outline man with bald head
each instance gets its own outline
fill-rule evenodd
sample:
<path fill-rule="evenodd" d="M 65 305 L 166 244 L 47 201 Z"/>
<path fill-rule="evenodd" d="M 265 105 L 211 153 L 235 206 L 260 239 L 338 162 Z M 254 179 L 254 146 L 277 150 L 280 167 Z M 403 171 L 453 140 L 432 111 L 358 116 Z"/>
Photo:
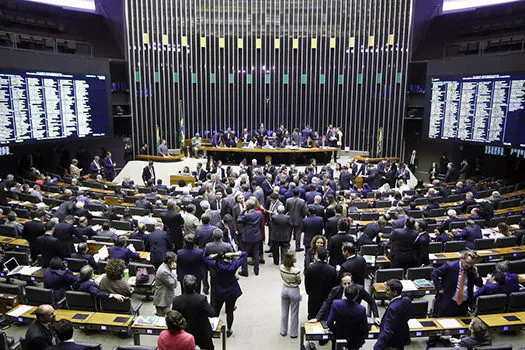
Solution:
<path fill-rule="evenodd" d="M 43 350 L 49 347 L 57 344 L 57 336 L 51 325 L 55 320 L 55 316 L 56 316 L 54 308 L 50 305 L 45 304 L 39 306 L 35 312 L 36 318 L 30 325 L 25 336 L 27 345 L 27 349 L 36 350 Z"/>

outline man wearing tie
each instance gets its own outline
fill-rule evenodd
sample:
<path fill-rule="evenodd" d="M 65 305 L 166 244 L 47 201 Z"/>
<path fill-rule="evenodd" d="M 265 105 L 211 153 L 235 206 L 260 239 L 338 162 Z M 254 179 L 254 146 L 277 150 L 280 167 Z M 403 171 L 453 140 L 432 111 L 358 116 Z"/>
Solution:
<path fill-rule="evenodd" d="M 437 292 L 438 312 L 438 317 L 458 317 L 467 315 L 469 304 L 473 303 L 473 289 L 474 285 L 481 287 L 483 282 L 478 273 L 475 263 L 476 256 L 474 252 L 470 251 L 462 251 L 460 257 L 460 261 L 455 261 L 447 262 L 437 269 L 432 272 L 431 276 Z"/>
<path fill-rule="evenodd" d="M 206 177 L 207 173 L 202 167 L 202 163 L 198 162 L 197 165 L 195 175 L 196 180 L 199 181 L 203 182 L 206 181 Z"/>
<path fill-rule="evenodd" d="M 146 185 L 148 182 L 148 180 L 153 180 L 153 184 L 154 183 L 156 178 L 155 174 L 155 170 L 153 165 L 153 161 L 150 160 L 147 166 L 143 168 L 142 177 L 143 180 Z"/>
<path fill-rule="evenodd" d="M 416 170 L 419 164 L 419 159 L 416 154 L 416 150 L 413 150 L 411 155 L 410 158 L 408 166 L 411 172 L 415 174 L 415 170 Z"/>
<path fill-rule="evenodd" d="M 106 180 L 111 181 L 115 178 L 115 169 L 116 163 L 112 161 L 112 156 L 111 152 L 107 152 L 106 156 L 103 160 L 104 171 L 106 178 Z"/>
<path fill-rule="evenodd" d="M 103 169 L 99 162 L 100 162 L 100 157 L 96 155 L 90 165 L 91 175 L 91 177 L 95 178 L 98 176 L 96 175 L 102 174 L 102 171 Z"/>

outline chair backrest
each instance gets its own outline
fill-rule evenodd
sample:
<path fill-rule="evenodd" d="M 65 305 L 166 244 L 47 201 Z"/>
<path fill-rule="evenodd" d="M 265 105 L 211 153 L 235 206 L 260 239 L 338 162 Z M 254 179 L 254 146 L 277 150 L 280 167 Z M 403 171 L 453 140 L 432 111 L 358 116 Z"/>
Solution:
<path fill-rule="evenodd" d="M 510 225 L 519 224 L 520 221 L 522 217 L 521 213 L 520 215 L 511 215 L 507 216 L 506 221 L 507 224 Z"/>
<path fill-rule="evenodd" d="M 421 210 L 409 210 L 408 209 L 407 214 L 409 217 L 418 218 L 422 218 L 423 214 Z"/>
<path fill-rule="evenodd" d="M 489 227 L 496 227 L 498 224 L 506 221 L 506 217 L 502 216 L 498 217 L 495 217 L 491 219 L 490 218 Z"/>
<path fill-rule="evenodd" d="M 380 215 L 381 214 L 377 212 L 374 212 L 370 213 L 362 213 L 361 216 L 361 220 L 366 221 L 374 220 L 378 220 Z"/>
<path fill-rule="evenodd" d="M 429 212 L 429 216 L 432 217 L 436 217 L 443 216 L 445 213 L 446 208 L 437 208 L 435 209 L 431 209 Z"/>
<path fill-rule="evenodd" d="M 0 210 L 1 208 L 3 210 L 3 214 L 6 215 L 10 214 L 8 213 L 11 212 L 11 208 L 10 206 L 6 206 L 0 205 Z"/>
<path fill-rule="evenodd" d="M 474 242 L 474 250 L 479 250 L 490 249 L 494 248 L 495 244 L 495 243 L 494 239 L 486 238 L 488 239 L 475 239 Z"/>
<path fill-rule="evenodd" d="M 477 350 L 511 350 L 513 349 L 513 345 L 511 344 L 503 344 L 499 345 L 482 346 L 474 348 Z"/>
<path fill-rule="evenodd" d="M 166 210 L 168 209 L 158 209 L 158 208 L 153 210 L 153 217 L 161 217 L 161 214 L 168 211 Z"/>
<path fill-rule="evenodd" d="M 495 270 L 496 263 L 477 263 L 476 266 L 478 270 L 479 275 L 483 277 L 487 276 L 488 274 L 492 274 Z"/>
<path fill-rule="evenodd" d="M 95 235 L 96 236 L 92 236 L 91 239 L 96 241 L 101 242 L 113 243 L 113 239 L 110 237 L 103 236 L 99 236 Z"/>
<path fill-rule="evenodd" d="M 422 299 L 418 300 L 412 300 L 411 303 L 411 318 L 427 318 L 428 316 L 428 300 L 425 300 Z"/>
<path fill-rule="evenodd" d="M 361 215 L 361 213 L 357 212 L 353 213 L 347 213 L 347 216 L 353 220 L 359 220 Z"/>
<path fill-rule="evenodd" d="M 406 279 L 409 280 L 424 279 L 431 280 L 431 274 L 433 270 L 433 267 L 429 266 L 425 267 L 420 267 L 408 268 L 407 270 Z"/>
<path fill-rule="evenodd" d="M 90 311 L 94 311 L 98 310 L 97 301 L 96 297 L 87 292 L 75 291 L 66 291 L 66 304 L 69 309 L 75 310 Z"/>
<path fill-rule="evenodd" d="M 108 263 L 107 261 L 103 260 L 99 260 L 97 264 L 98 264 L 98 274 L 102 274 L 105 273 L 106 267 Z"/>
<path fill-rule="evenodd" d="M 516 199 L 504 200 L 500 201 L 498 205 L 498 209 L 502 209 L 514 207 L 519 206 L 520 204 L 521 199 L 519 198 L 514 198 Z"/>
<path fill-rule="evenodd" d="M 518 245 L 517 238 L 516 236 L 512 236 L 508 237 L 505 237 L 499 238 L 495 240 L 495 248 L 513 247 L 514 246 Z"/>
<path fill-rule="evenodd" d="M 368 208 L 368 202 L 364 201 L 355 201 L 357 202 L 353 202 L 352 205 L 353 206 L 359 209 L 363 209 Z"/>
<path fill-rule="evenodd" d="M 149 214 L 150 210 L 149 209 L 133 207 L 130 207 L 130 211 L 131 215 L 145 216 Z"/>
<path fill-rule="evenodd" d="M 486 226 L 486 220 L 484 219 L 476 219 L 478 220 L 474 220 L 474 223 L 482 228 Z"/>
<path fill-rule="evenodd" d="M 492 190 L 485 190 L 481 191 L 478 191 L 476 195 L 476 198 L 481 199 L 479 198 L 484 198 L 488 197 L 492 194 Z"/>
<path fill-rule="evenodd" d="M 451 222 L 449 225 L 449 230 L 458 229 L 462 229 L 466 227 L 466 221 L 458 221 L 454 222 Z"/>
<path fill-rule="evenodd" d="M 441 225 L 437 223 L 435 224 L 428 224 L 427 227 L 426 232 L 429 233 L 433 233 L 436 228 L 437 230 L 440 226 Z"/>
<path fill-rule="evenodd" d="M 476 300 L 476 304 L 475 313 L 476 315 L 491 314 L 500 313 L 504 313 L 507 307 L 508 297 L 506 294 L 495 294 L 493 295 L 485 295 L 479 296 Z"/>
<path fill-rule="evenodd" d="M 70 258 L 66 258 L 68 268 L 72 271 L 75 272 L 80 272 L 80 270 L 83 266 L 88 264 L 88 261 L 84 259 Z"/>
<path fill-rule="evenodd" d="M 380 252 L 381 250 L 378 245 L 372 244 L 368 245 L 362 245 L 360 248 L 360 255 L 367 255 L 376 256 L 381 254 Z"/>
<path fill-rule="evenodd" d="M 458 252 L 466 249 L 466 241 L 449 241 L 444 243 L 444 252 Z"/>
<path fill-rule="evenodd" d="M 525 291 L 520 291 L 522 292 L 514 292 L 509 295 L 509 302 L 507 312 L 520 312 L 525 311 Z"/>
<path fill-rule="evenodd" d="M 89 224 L 92 225 L 101 225 L 105 223 L 109 223 L 111 221 L 109 220 L 104 218 L 94 217 L 90 219 L 89 220 Z"/>
<path fill-rule="evenodd" d="M 119 220 L 115 220 L 111 222 L 111 227 L 112 227 L 119 230 L 131 230 L 131 223 L 128 221 Z"/>
<path fill-rule="evenodd" d="M 385 200 L 377 200 L 379 201 L 375 201 L 375 207 L 378 208 L 386 208 L 391 206 L 392 205 L 391 201 Z"/>
<path fill-rule="evenodd" d="M 102 346 L 101 344 L 87 343 L 80 342 L 76 342 L 76 344 L 81 345 L 84 349 L 85 350 L 102 350 Z"/>
<path fill-rule="evenodd" d="M 404 271 L 403 268 L 394 268 L 392 269 L 383 269 L 377 270 L 376 269 L 374 282 L 379 283 L 387 281 L 391 279 L 397 279 L 402 280 L 404 275 Z"/>
<path fill-rule="evenodd" d="M 414 203 L 419 206 L 420 205 L 424 205 L 428 204 L 428 198 L 426 197 L 421 197 L 423 198 L 419 198 L 415 199 Z"/>
<path fill-rule="evenodd" d="M 453 194 L 446 197 L 445 201 L 448 202 L 456 202 L 462 200 L 465 196 L 466 195 L 462 193 L 460 194 Z"/>
<path fill-rule="evenodd" d="M 383 233 L 386 234 L 390 234 L 392 231 L 392 226 L 390 225 L 388 225 L 383 228 Z"/>
<path fill-rule="evenodd" d="M 6 251 L 4 254 L 4 260 L 6 261 L 12 258 L 15 258 L 19 265 L 29 265 L 29 256 L 27 252 L 22 251 Z"/>
<path fill-rule="evenodd" d="M 3 236 L 13 237 L 17 237 L 17 230 L 14 226 L 4 225 L 0 225 L 0 235 Z"/>
<path fill-rule="evenodd" d="M 115 302 L 115 300 L 110 298 L 100 298 L 100 311 L 103 312 L 113 313 L 126 314 L 131 314 L 132 310 L 131 305 L 131 301 L 129 298 L 125 298 L 123 302 L 121 303 Z"/>
<path fill-rule="evenodd" d="M 55 304 L 53 296 L 53 292 L 51 289 L 35 287 L 31 286 L 25 286 L 26 299 L 26 303 L 30 305 L 37 306 L 44 304 L 54 305 Z"/>
<path fill-rule="evenodd" d="M 21 298 L 23 299 L 24 294 L 22 285 L 19 285 L 7 283 L 0 283 L 0 293 L 18 295 L 20 299 Z"/>
<path fill-rule="evenodd" d="M 134 247 L 136 251 L 145 251 L 145 244 L 143 240 L 133 239 L 128 239 L 127 242 L 128 244 L 132 244 Z"/>
<path fill-rule="evenodd" d="M 523 259 L 521 260 L 510 261 L 508 262 L 509 272 L 512 273 L 518 274 L 525 273 L 525 259 Z"/>
<path fill-rule="evenodd" d="M 473 208 L 478 208 L 480 207 L 479 204 L 475 204 L 467 206 L 466 211 L 468 213 L 470 213 L 471 212 Z"/>
<path fill-rule="evenodd" d="M 429 253 L 433 253 L 433 254 L 437 253 L 441 253 L 443 250 L 443 246 L 442 242 L 430 242 L 429 245 Z"/>
<path fill-rule="evenodd" d="M 31 219 L 31 216 L 29 210 L 22 208 L 15 208 L 14 210 L 18 217 L 21 218 Z"/>

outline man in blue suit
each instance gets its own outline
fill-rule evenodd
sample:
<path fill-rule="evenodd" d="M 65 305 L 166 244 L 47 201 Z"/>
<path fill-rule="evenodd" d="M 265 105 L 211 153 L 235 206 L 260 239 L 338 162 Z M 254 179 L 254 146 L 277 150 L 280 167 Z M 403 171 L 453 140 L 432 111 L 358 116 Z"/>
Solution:
<path fill-rule="evenodd" d="M 339 179 L 339 185 L 342 191 L 343 190 L 348 190 L 351 188 L 354 181 L 352 173 L 348 172 L 348 168 L 346 165 L 341 168 L 341 171 Z"/>
<path fill-rule="evenodd" d="M 218 227 L 210 224 L 211 217 L 207 214 L 203 214 L 202 218 L 201 216 L 202 225 L 196 228 L 195 235 L 195 243 L 200 249 L 204 249 L 207 243 L 213 242 L 213 233 Z"/>
<path fill-rule="evenodd" d="M 505 294 L 505 284 L 506 280 L 504 272 L 496 271 L 489 281 L 476 291 L 473 296 L 474 300 L 483 295 Z"/>
<path fill-rule="evenodd" d="M 54 257 L 62 257 L 59 241 L 53 236 L 55 224 L 51 220 L 45 224 L 45 234 L 40 236 L 36 239 L 36 248 L 37 254 L 42 254 L 42 267 L 48 267 L 50 260 Z"/>
<path fill-rule="evenodd" d="M 204 277 L 204 273 L 207 269 L 204 257 L 204 251 L 195 246 L 195 235 L 189 234 L 184 237 L 184 242 L 185 248 L 181 249 L 177 251 L 177 278 L 181 284 L 181 288 L 184 289 L 184 285 L 183 280 L 186 275 L 193 275 L 196 279 L 196 292 L 200 294 L 201 288 L 201 283 Z M 207 287 L 209 291 L 209 285 Z M 184 290 L 182 290 L 183 294 Z M 205 291 L 206 295 L 207 291 Z"/>
<path fill-rule="evenodd" d="M 260 260 L 259 249 L 259 245 L 262 239 L 262 214 L 254 209 L 256 203 L 252 200 L 248 200 L 246 203 L 246 211 L 240 214 L 237 220 L 241 234 L 241 239 L 243 250 L 247 252 L 252 257 L 254 264 L 254 271 L 255 275 L 259 275 L 259 264 Z M 247 263 L 244 261 L 240 274 L 241 276 L 248 277 Z"/>
<path fill-rule="evenodd" d="M 83 350 L 86 348 L 79 344 L 75 343 L 73 339 L 73 335 L 74 331 L 72 322 L 66 319 L 62 319 L 53 324 L 53 327 L 56 333 L 59 342 L 57 344 L 47 348 L 46 350 Z"/>
<path fill-rule="evenodd" d="M 159 222 L 155 226 L 155 230 L 148 235 L 146 237 L 151 254 L 150 257 L 151 264 L 158 268 L 163 262 L 167 251 L 172 251 L 173 247 L 173 244 L 168 235 L 166 231 L 163 230 L 163 224 Z"/>
<path fill-rule="evenodd" d="M 307 213 L 307 217 L 303 219 L 303 226 L 302 224 L 304 234 L 303 239 L 303 243 L 306 250 L 310 248 L 311 241 L 315 235 L 323 235 L 324 225 L 324 219 L 321 217 L 316 215 L 314 208 L 308 208 Z"/>
<path fill-rule="evenodd" d="M 510 293 L 519 291 L 521 287 L 519 283 L 519 280 L 517 274 L 509 272 L 508 262 L 507 261 L 503 261 L 496 264 L 496 271 L 500 271 L 504 273 L 505 275 L 505 283 L 503 288 L 503 292 L 506 294 L 510 294 Z"/>
<path fill-rule="evenodd" d="M 438 317 L 458 317 L 467 315 L 469 304 L 473 302 L 473 285 L 482 286 L 482 280 L 477 271 L 475 264 L 476 254 L 471 251 L 462 251 L 460 257 L 460 261 L 447 262 L 437 269 L 433 270 L 431 275 L 435 288 L 438 293 L 436 302 L 438 302 Z"/>
<path fill-rule="evenodd" d="M 474 220 L 466 220 L 466 227 L 460 232 L 454 232 L 454 237 L 459 240 L 466 240 L 466 248 L 474 250 L 474 241 L 477 239 L 482 239 L 483 237 L 482 232 L 480 226 L 475 224 Z"/>
<path fill-rule="evenodd" d="M 335 339 L 346 339 L 347 343 L 345 348 L 352 349 L 356 349 L 361 348 L 364 344 L 370 328 L 367 322 L 367 316 L 365 307 L 357 303 L 356 299 L 359 293 L 359 288 L 355 285 L 349 285 L 344 291 L 346 299 L 334 300 L 330 312 L 327 323 L 334 335 Z"/>
<path fill-rule="evenodd" d="M 129 260 L 139 260 L 140 256 L 139 254 L 130 250 L 126 245 L 127 241 L 127 237 L 121 235 L 113 247 L 109 248 L 109 259 L 119 259 L 124 261 L 127 267 Z"/>
<path fill-rule="evenodd" d="M 414 218 L 407 218 L 404 229 L 394 229 L 389 239 L 389 244 L 391 244 L 390 254 L 391 266 L 393 268 L 403 268 L 405 269 L 416 266 L 416 255 L 414 242 L 419 234 L 415 228 L 415 222 Z"/>
<path fill-rule="evenodd" d="M 374 350 L 381 350 L 393 348 L 398 349 L 404 349 L 404 346 L 410 342 L 410 335 L 408 321 L 411 315 L 411 298 L 400 296 L 403 288 L 401 281 L 397 279 L 390 279 L 385 283 L 387 296 L 391 301 L 381 320 L 380 331 L 378 338 L 374 346 Z"/>
<path fill-rule="evenodd" d="M 65 267 L 63 261 L 57 257 L 53 257 L 49 264 L 49 268 L 45 268 L 43 279 L 44 284 L 44 288 L 51 289 L 53 292 L 53 297 L 56 302 L 64 298 L 66 291 L 70 289 L 72 285 L 76 282 L 76 278 L 70 270 Z"/>
<path fill-rule="evenodd" d="M 104 172 L 107 181 L 112 181 L 115 177 L 115 169 L 116 163 L 112 161 L 112 156 L 111 152 L 107 152 L 106 156 L 103 160 Z"/>

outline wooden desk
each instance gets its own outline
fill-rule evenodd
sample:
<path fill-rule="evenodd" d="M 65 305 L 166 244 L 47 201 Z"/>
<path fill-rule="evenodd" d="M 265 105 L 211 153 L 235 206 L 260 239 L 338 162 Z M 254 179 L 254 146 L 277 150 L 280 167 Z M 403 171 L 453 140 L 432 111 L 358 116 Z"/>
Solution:
<path fill-rule="evenodd" d="M 398 157 L 390 157 L 376 158 L 372 158 L 365 154 L 363 155 L 355 156 L 354 159 L 359 162 L 365 162 L 366 158 L 371 164 L 382 162 L 381 161 L 386 158 L 390 161 L 398 162 L 401 159 Z"/>
<path fill-rule="evenodd" d="M 96 313 L 86 311 L 72 310 L 56 309 L 56 320 L 66 319 L 72 322 L 76 328 L 86 329 L 86 325 L 90 320 L 90 318 Z M 13 314 L 17 312 L 17 308 L 22 307 L 27 307 L 27 305 L 20 305 L 5 314 L 18 323 L 26 323 L 36 319 L 35 310 L 36 312 L 37 307 L 33 306 L 26 312 L 19 316 L 13 316 Z"/>
<path fill-rule="evenodd" d="M 193 188 L 193 185 L 194 187 L 196 181 L 195 177 L 191 176 L 183 175 L 170 175 L 170 185 L 178 185 L 178 184 L 180 180 L 184 180 L 186 183 L 187 184 L 191 184 Z"/>
<path fill-rule="evenodd" d="M 477 316 L 490 328 L 500 331 L 520 330 L 525 324 L 525 312 L 520 312 L 518 313 L 490 314 L 491 315 L 481 315 Z"/>
<path fill-rule="evenodd" d="M 140 335 L 159 335 L 162 331 L 168 328 L 164 326 L 159 326 L 155 325 L 160 317 L 156 316 L 148 316 L 151 320 L 152 325 L 137 324 L 137 318 L 133 323 L 130 329 L 133 334 L 134 341 L 134 345 L 140 345 Z M 223 321 L 221 319 L 216 328 L 213 332 L 213 338 L 221 338 L 222 349 L 226 350 L 226 327 Z"/>
<path fill-rule="evenodd" d="M 381 267 L 390 266 L 390 261 L 388 257 L 383 255 L 379 256 L 376 256 L 375 258 L 375 262 L 367 262 L 367 267 L 375 267 L 379 268 Z"/>
<path fill-rule="evenodd" d="M 324 328 L 321 322 L 308 322 L 304 323 L 301 323 L 300 331 L 300 335 L 299 350 L 305 350 L 304 345 L 305 340 L 311 341 L 328 340 L 332 340 L 332 349 L 336 348 L 335 347 L 335 340 L 332 332 L 328 328 Z"/>
<path fill-rule="evenodd" d="M 87 325 L 87 329 L 95 330 L 110 331 L 114 331 L 118 332 L 123 331 L 128 331 L 133 321 L 134 317 L 133 315 L 96 312 L 91 316 Z"/>
<path fill-rule="evenodd" d="M 184 158 L 184 154 L 180 153 L 182 154 L 177 154 L 171 155 L 167 157 L 162 156 L 146 155 L 138 155 L 137 158 L 139 160 L 144 160 L 148 161 L 150 160 L 158 162 L 177 162 L 183 159 Z"/>

